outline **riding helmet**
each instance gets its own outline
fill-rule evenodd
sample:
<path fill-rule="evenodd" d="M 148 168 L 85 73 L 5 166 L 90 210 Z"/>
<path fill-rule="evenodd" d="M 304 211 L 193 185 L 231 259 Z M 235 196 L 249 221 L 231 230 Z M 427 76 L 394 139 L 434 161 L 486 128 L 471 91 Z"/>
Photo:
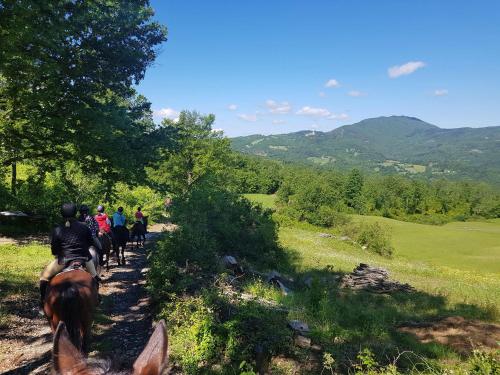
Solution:
<path fill-rule="evenodd" d="M 75 217 L 77 212 L 77 208 L 75 204 L 73 203 L 64 203 L 61 207 L 61 214 L 63 218 L 68 218 Z"/>
<path fill-rule="evenodd" d="M 99 205 L 97 208 L 97 212 L 101 213 L 104 212 L 104 207 L 103 205 Z"/>
<path fill-rule="evenodd" d="M 90 209 L 89 208 L 87 205 L 83 204 L 82 204 L 79 209 L 79 212 L 82 214 L 88 214 Z"/>

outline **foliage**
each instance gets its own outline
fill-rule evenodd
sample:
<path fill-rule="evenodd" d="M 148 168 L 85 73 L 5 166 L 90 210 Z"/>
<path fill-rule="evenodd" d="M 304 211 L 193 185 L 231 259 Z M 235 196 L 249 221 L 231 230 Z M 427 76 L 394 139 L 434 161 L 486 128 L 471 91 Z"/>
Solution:
<path fill-rule="evenodd" d="M 175 298 L 163 307 L 160 316 L 170 322 L 170 345 L 172 357 L 181 364 L 183 371 L 189 374 L 203 373 L 217 363 L 224 363 L 224 373 L 231 373 L 237 369 L 252 371 L 251 362 L 257 348 L 262 347 L 272 355 L 278 351 L 285 351 L 291 340 L 291 335 L 286 326 L 285 314 L 270 311 L 255 303 L 249 302 L 236 305 L 221 294 L 214 293 L 213 289 L 201 289 L 197 296 L 185 296 L 181 298 Z"/>
<path fill-rule="evenodd" d="M 123 183 L 117 183 L 114 188 L 116 198 L 113 202 L 113 206 L 116 208 L 122 205 L 130 223 L 133 219 L 133 215 L 140 206 L 144 215 L 148 217 L 150 223 L 160 220 L 164 214 L 163 202 L 164 200 L 160 194 L 151 188 L 146 186 L 142 186 L 130 187 Z"/>
<path fill-rule="evenodd" d="M 153 167 L 148 169 L 149 176 L 158 190 L 175 192 L 180 195 L 185 194 L 192 184 L 209 173 L 225 181 L 225 186 L 229 185 L 230 179 L 226 177 L 233 158 L 228 139 L 224 138 L 221 132 L 212 131 L 212 126 L 215 119 L 213 115 L 203 116 L 195 112 L 183 111 L 177 120 L 164 119 L 163 126 L 169 131 L 176 134 L 177 140 L 175 152 L 164 153 L 161 160 Z"/>
<path fill-rule="evenodd" d="M 492 375 L 500 373 L 500 351 L 490 352 L 486 352 L 478 350 L 474 350 L 472 356 L 469 360 L 470 372 L 468 372 L 472 375 Z"/>
<path fill-rule="evenodd" d="M 56 170 L 64 170 L 68 161 L 73 161 L 87 174 L 91 173 L 108 182 L 108 186 L 118 179 L 131 181 L 141 175 L 144 164 L 155 158 L 155 147 L 168 147 L 169 135 L 164 129 L 155 127 L 149 102 L 143 97 L 136 95 L 132 87 L 144 77 L 145 70 L 156 58 L 156 46 L 166 39 L 166 30 L 152 19 L 153 13 L 148 1 L 100 1 L 70 2 L 61 0 L 49 2 L 5 0 L 0 8 L 0 134 L 0 164 L 15 169 L 17 163 L 29 163 L 37 167 L 37 177 Z M 12 187 L 15 193 L 15 178 Z"/>
<path fill-rule="evenodd" d="M 375 223 L 361 225 L 357 230 L 356 237 L 357 242 L 363 246 L 367 246 L 368 250 L 373 251 L 378 254 L 384 256 L 392 256 L 394 249 L 391 243 L 391 238 L 390 234 L 387 229 L 382 226 L 379 222 L 373 222 Z"/>
<path fill-rule="evenodd" d="M 167 288 L 163 293 L 168 293 L 169 286 L 174 285 L 178 288 L 182 285 L 175 282 L 176 275 L 173 269 L 174 265 L 185 265 L 187 261 L 192 266 L 204 271 L 214 270 L 217 266 L 217 257 L 228 254 L 235 256 L 244 261 L 250 261 L 263 264 L 273 262 L 279 257 L 280 251 L 276 244 L 277 230 L 271 216 L 272 212 L 253 204 L 245 198 L 221 188 L 214 177 L 206 176 L 192 185 L 183 200 L 176 202 L 171 211 L 171 220 L 179 225 L 179 229 L 168 235 L 164 241 L 160 243 L 152 261 L 151 282 L 157 291 Z"/>
<path fill-rule="evenodd" d="M 293 165 L 283 166 L 280 174 L 282 181 L 277 194 L 278 211 L 295 219 L 309 222 L 316 225 L 327 226 L 339 226 L 331 217 L 334 213 L 349 212 L 381 216 L 403 220 L 433 224 L 442 224 L 455 220 L 463 221 L 472 219 L 497 217 L 500 203 L 500 191 L 483 183 L 457 182 L 444 180 L 428 181 L 412 179 L 400 176 L 378 176 L 362 175 L 356 168 L 348 175 L 337 172 Z"/>

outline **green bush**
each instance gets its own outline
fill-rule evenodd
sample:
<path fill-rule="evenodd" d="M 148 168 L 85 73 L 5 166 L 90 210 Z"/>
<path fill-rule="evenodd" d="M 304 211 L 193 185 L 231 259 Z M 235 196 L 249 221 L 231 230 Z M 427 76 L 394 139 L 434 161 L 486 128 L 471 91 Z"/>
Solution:
<path fill-rule="evenodd" d="M 257 348 L 261 348 L 269 355 L 287 352 L 291 343 L 291 333 L 287 326 L 286 313 L 270 310 L 254 302 L 243 302 L 236 304 L 211 289 L 201 289 L 198 296 L 184 296 L 180 298 L 175 298 L 170 302 L 165 304 L 158 316 L 169 322 L 169 340 L 172 359 L 181 365 L 184 373 L 191 374 L 206 373 L 213 365 L 222 363 L 224 367 L 223 373 L 231 374 L 236 372 L 243 361 L 249 365 L 253 362 Z"/>
<path fill-rule="evenodd" d="M 372 251 L 380 255 L 385 256 L 392 256 L 394 249 L 391 243 L 391 238 L 390 234 L 387 229 L 383 227 L 379 222 L 375 222 L 370 224 L 364 224 L 360 226 L 356 238 L 357 242 L 364 246 L 367 246 L 368 250 Z"/>

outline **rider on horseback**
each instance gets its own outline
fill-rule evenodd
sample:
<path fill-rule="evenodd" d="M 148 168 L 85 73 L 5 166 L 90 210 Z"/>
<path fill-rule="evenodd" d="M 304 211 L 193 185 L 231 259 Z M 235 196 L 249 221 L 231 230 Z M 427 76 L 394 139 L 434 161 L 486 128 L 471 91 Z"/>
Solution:
<path fill-rule="evenodd" d="M 102 245 L 98 238 L 99 230 L 99 224 L 93 216 L 89 214 L 90 209 L 86 204 L 81 205 L 79 210 L 80 214 L 78 218 L 79 221 L 84 223 L 88 226 L 91 231 L 93 240 L 94 247 L 96 248 L 99 255 L 100 264 L 102 265 L 103 261 L 103 256 Z"/>
<path fill-rule="evenodd" d="M 98 285 L 99 280 L 89 249 L 93 242 L 91 230 L 84 224 L 76 220 L 77 209 L 75 204 L 71 203 L 64 203 L 61 208 L 61 215 L 65 220 L 65 224 L 57 226 L 52 232 L 51 239 L 51 246 L 52 254 L 56 257 L 43 271 L 40 278 L 40 284 L 41 304 L 43 305 L 48 284 L 51 278 L 64 269 L 71 261 L 80 260 L 84 263 L 87 270 L 93 277 Z"/>
<path fill-rule="evenodd" d="M 141 207 L 138 207 L 136 212 L 135 215 L 136 222 L 139 222 L 143 224 L 144 226 L 144 216 L 141 210 Z"/>
<path fill-rule="evenodd" d="M 100 205 L 97 208 L 97 215 L 95 215 L 95 218 L 98 224 L 99 228 L 100 231 L 109 234 L 111 233 L 111 222 L 108 216 L 104 211 L 104 206 Z"/>
<path fill-rule="evenodd" d="M 124 214 L 123 213 L 123 207 L 118 207 L 117 212 L 116 211 L 113 215 L 113 227 L 115 228 L 117 227 L 122 226 L 124 227 L 126 223 L 126 218 Z"/>

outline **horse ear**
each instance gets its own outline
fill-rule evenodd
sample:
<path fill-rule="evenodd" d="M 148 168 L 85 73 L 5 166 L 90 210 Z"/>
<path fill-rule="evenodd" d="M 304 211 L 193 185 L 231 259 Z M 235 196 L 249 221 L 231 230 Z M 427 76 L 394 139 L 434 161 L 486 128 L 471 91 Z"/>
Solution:
<path fill-rule="evenodd" d="M 153 333 L 148 342 L 145 348 L 135 362 L 133 366 L 134 371 L 134 375 L 160 375 L 168 363 L 168 338 L 165 321 L 161 320 L 156 326 Z"/>
<path fill-rule="evenodd" d="M 58 325 L 54 338 L 53 349 L 53 354 L 52 356 L 54 369 L 57 374 L 65 375 L 78 374 L 85 374 L 87 367 L 84 359 L 82 355 L 78 350 L 71 342 L 65 324 L 61 321 Z"/>

